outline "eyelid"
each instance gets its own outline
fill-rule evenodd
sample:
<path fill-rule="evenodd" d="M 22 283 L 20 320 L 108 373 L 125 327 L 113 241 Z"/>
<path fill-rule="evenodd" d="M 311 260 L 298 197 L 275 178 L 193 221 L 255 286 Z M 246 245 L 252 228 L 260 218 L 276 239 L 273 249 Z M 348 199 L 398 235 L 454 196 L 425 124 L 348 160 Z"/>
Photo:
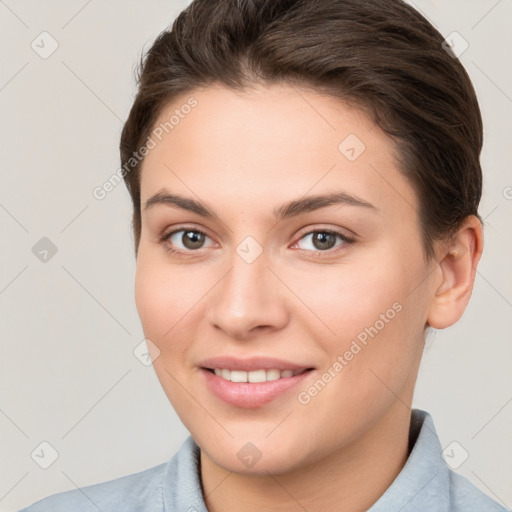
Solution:
<path fill-rule="evenodd" d="M 345 239 L 350 240 L 356 241 L 358 237 L 354 232 L 345 228 L 337 227 L 339 226 L 333 227 L 320 224 L 318 225 L 311 225 L 304 228 L 300 230 L 296 236 L 297 241 L 304 237 L 305 235 L 310 234 L 314 232 L 331 232 L 339 235 Z M 345 234 L 345 232 L 349 232 L 352 234 Z"/>

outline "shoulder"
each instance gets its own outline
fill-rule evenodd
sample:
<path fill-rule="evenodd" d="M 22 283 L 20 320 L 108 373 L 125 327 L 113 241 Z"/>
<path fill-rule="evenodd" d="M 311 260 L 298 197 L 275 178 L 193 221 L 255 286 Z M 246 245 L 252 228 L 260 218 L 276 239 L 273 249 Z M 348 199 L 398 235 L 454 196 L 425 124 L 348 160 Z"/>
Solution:
<path fill-rule="evenodd" d="M 143 510 L 149 512 L 163 511 L 162 498 L 162 485 L 168 462 L 142 471 L 104 482 L 91 485 L 55 494 L 38 501 L 19 512 L 68 512 L 72 511 L 89 512 L 98 512 L 98 510 L 105 512 L 121 511 L 126 512 L 139 512 Z"/>
<path fill-rule="evenodd" d="M 19 512 L 161 512 L 165 510 L 186 510 L 192 502 L 198 512 L 207 512 L 202 496 L 199 472 L 199 448 L 190 435 L 169 461 L 139 472 L 104 482 L 91 485 L 52 495 L 39 501 Z"/>
<path fill-rule="evenodd" d="M 449 469 L 450 495 L 450 512 L 465 512 L 469 510 L 477 510 L 483 512 L 506 512 L 509 510 L 495 501 L 479 489 L 465 477 Z"/>
<path fill-rule="evenodd" d="M 424 467 L 414 473 L 428 479 L 429 474 L 437 475 L 428 484 L 430 495 L 426 502 L 430 504 L 436 504 L 438 509 L 446 510 L 450 512 L 465 512 L 472 510 L 483 512 L 509 512 L 506 508 L 482 491 L 468 479 L 451 468 L 442 454 L 442 447 L 434 425 L 433 418 L 428 412 L 416 409 L 412 414 L 411 427 L 414 423 L 416 429 L 420 426 L 419 434 L 416 441 L 422 459 L 422 464 L 426 462 L 427 472 Z"/>
<path fill-rule="evenodd" d="M 469 511 L 488 512 L 506 512 L 508 510 L 488 496 L 465 477 L 452 470 L 444 458 L 441 443 L 436 431 L 432 417 L 428 412 L 418 409 L 412 409 L 409 436 L 410 453 L 404 467 L 387 490 L 368 512 L 390 512 L 398 510 L 416 512 L 465 512 Z"/>

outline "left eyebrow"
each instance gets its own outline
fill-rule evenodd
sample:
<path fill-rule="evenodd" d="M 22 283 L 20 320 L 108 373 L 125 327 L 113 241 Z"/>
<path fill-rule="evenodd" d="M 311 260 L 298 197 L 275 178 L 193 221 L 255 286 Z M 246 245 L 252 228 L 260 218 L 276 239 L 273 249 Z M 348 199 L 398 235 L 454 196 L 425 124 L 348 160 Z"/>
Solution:
<path fill-rule="evenodd" d="M 291 201 L 273 209 L 273 213 L 277 221 L 307 213 L 323 208 L 337 204 L 367 208 L 375 212 L 379 212 L 379 209 L 370 203 L 356 196 L 341 191 L 328 194 L 303 197 L 303 198 Z M 213 210 L 202 202 L 176 194 L 170 194 L 165 191 L 161 191 L 150 197 L 146 202 L 144 208 L 146 210 L 158 204 L 164 204 L 195 213 L 206 218 L 213 218 L 217 216 Z"/>
<path fill-rule="evenodd" d="M 287 203 L 272 211 L 277 221 L 296 216 L 336 204 L 340 204 L 368 208 L 376 213 L 380 210 L 372 204 L 356 196 L 341 191 L 323 195 L 309 196 L 296 200 Z"/>

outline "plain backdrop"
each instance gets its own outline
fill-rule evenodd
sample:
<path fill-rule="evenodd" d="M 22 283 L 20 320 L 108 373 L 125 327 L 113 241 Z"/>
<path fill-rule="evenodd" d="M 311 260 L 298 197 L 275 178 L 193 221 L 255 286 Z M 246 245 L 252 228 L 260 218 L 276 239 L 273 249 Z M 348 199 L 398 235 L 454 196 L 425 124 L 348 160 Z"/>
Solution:
<path fill-rule="evenodd" d="M 144 366 L 132 351 L 144 340 L 134 301 L 135 262 L 130 228 L 131 204 L 123 183 L 101 201 L 93 198 L 92 189 L 103 184 L 119 168 L 118 141 L 135 92 L 134 70 L 141 53 L 189 2 L 182 1 L 0 0 L 0 45 L 2 49 L 0 76 L 1 139 L 0 224 L 2 249 L 0 253 L 0 511 L 13 511 L 51 493 L 103 481 L 145 469 L 170 459 L 188 434 L 161 389 L 151 366 Z M 458 45 L 469 45 L 460 57 L 477 89 L 485 125 L 485 145 L 482 156 L 485 183 L 480 212 L 485 221 L 485 248 L 470 304 L 460 323 L 429 336 L 412 406 L 430 411 L 443 444 L 469 454 L 456 470 L 498 501 L 512 508 L 512 342 L 512 295 L 511 248 L 512 189 L 511 156 L 512 68 L 508 59 L 512 46 L 512 2 L 508 0 L 414 0 L 413 4 Z M 48 469 L 40 468 L 54 456 L 59 455 Z"/>

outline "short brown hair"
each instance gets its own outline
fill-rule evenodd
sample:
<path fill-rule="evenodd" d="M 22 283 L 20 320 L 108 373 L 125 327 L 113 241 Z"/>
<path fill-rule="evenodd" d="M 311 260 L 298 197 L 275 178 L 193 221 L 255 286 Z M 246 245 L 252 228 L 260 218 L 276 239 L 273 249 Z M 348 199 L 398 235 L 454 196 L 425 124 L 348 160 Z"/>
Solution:
<path fill-rule="evenodd" d="M 269 84 L 278 83 L 300 84 L 357 106 L 368 114 L 396 143 L 400 170 L 410 182 L 418 197 L 420 222 L 426 258 L 434 257 L 432 241 L 448 237 L 456 231 L 468 215 L 476 215 L 482 191 L 482 175 L 479 158 L 482 145 L 482 120 L 475 92 L 468 75 L 459 60 L 443 44 L 443 37 L 419 12 L 400 0 L 207 0 L 194 0 L 175 20 L 171 28 L 162 32 L 141 60 L 138 76 L 138 91 L 122 133 L 120 142 L 121 164 L 124 170 L 132 155 L 143 145 L 163 107 L 179 95 L 216 83 L 238 90 L 244 90 L 257 83 Z M 123 176 L 133 202 L 133 225 L 135 249 L 137 255 L 141 228 L 140 181 L 141 159 Z"/>

